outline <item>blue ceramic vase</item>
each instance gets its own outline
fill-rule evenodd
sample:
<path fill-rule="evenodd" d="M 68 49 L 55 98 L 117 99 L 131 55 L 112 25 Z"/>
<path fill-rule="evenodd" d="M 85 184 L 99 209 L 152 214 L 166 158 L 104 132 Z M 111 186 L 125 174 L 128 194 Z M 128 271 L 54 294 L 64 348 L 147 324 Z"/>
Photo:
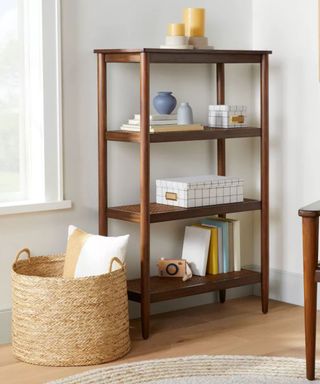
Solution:
<path fill-rule="evenodd" d="M 179 107 L 177 113 L 177 122 L 180 126 L 181 125 L 193 124 L 193 113 L 189 103 L 185 102 L 182 102 Z"/>
<path fill-rule="evenodd" d="M 177 103 L 176 99 L 172 94 L 172 92 L 162 91 L 157 93 L 159 94 L 153 98 L 153 105 L 156 111 L 160 114 L 171 114 L 171 113 L 175 108 Z"/>

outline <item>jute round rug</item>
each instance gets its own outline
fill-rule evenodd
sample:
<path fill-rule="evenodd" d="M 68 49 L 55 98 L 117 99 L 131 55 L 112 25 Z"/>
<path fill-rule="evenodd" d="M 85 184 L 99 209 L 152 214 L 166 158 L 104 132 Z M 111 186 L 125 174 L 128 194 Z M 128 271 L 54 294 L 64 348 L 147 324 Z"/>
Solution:
<path fill-rule="evenodd" d="M 207 384 L 211 383 L 218 384 L 264 384 L 268 383 L 277 384 L 295 384 L 310 383 L 305 377 L 305 361 L 302 359 L 269 357 L 249 356 L 192 356 L 186 357 L 145 361 L 135 363 L 125 364 L 91 370 L 87 372 L 48 383 L 49 384 L 114 384 L 118 383 L 133 384 L 147 383 L 152 384 Z M 320 372 L 316 372 L 318 378 Z M 317 379 L 314 383 L 320 383 Z"/>

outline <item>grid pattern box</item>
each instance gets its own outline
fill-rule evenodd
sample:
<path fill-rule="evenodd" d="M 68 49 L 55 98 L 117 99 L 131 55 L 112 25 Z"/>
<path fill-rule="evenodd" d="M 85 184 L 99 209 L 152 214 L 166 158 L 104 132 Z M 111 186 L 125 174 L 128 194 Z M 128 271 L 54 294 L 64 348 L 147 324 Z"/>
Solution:
<path fill-rule="evenodd" d="M 248 126 L 247 121 L 247 114 L 246 116 L 247 107 L 243 105 L 209 105 L 208 112 L 208 126 L 212 127 L 233 128 L 246 127 Z"/>
<path fill-rule="evenodd" d="M 243 190 L 244 180 L 238 177 L 210 175 L 206 175 L 202 176 L 172 178 L 156 180 L 156 203 L 187 208 L 230 203 L 242 202 L 244 197 Z"/>

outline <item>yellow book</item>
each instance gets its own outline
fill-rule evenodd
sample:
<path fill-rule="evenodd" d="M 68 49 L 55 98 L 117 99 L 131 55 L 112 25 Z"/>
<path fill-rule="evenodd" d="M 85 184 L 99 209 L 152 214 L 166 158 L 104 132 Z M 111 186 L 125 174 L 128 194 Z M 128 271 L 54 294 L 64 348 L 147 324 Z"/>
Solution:
<path fill-rule="evenodd" d="M 194 224 L 194 226 L 201 227 L 203 228 L 211 231 L 211 234 L 210 243 L 208 256 L 207 267 L 206 273 L 209 274 L 214 275 L 219 273 L 218 257 L 218 228 L 216 227 L 207 227 L 200 224 Z"/>
<path fill-rule="evenodd" d="M 211 228 L 211 238 L 210 242 L 208 259 L 207 268 L 207 274 L 210 274 L 214 275 L 219 273 L 218 260 L 218 228 L 214 227 Z"/>

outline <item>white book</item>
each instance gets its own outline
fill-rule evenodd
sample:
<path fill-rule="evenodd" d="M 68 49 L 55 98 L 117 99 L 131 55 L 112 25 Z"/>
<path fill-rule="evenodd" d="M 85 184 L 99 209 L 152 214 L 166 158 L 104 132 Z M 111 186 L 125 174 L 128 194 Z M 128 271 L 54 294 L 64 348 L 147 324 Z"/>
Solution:
<path fill-rule="evenodd" d="M 211 236 L 211 230 L 209 229 L 192 226 L 186 226 L 185 231 L 182 254 L 182 259 L 186 259 L 189 264 L 194 275 L 202 276 L 206 276 L 206 271 L 208 256 L 210 242 Z"/>
<path fill-rule="evenodd" d="M 240 271 L 241 269 L 241 259 L 240 240 L 240 221 L 238 220 L 232 220 L 233 224 L 233 247 L 234 267 L 234 271 Z"/>
<path fill-rule="evenodd" d="M 149 122 L 150 126 L 155 125 L 177 125 L 177 120 L 154 120 L 156 121 L 151 121 Z M 135 125 L 140 126 L 140 120 L 133 119 L 129 119 L 128 122 L 129 125 Z"/>
<path fill-rule="evenodd" d="M 175 120 L 177 119 L 177 115 L 175 114 L 164 114 L 160 115 L 155 114 L 151 114 L 149 118 L 154 121 L 171 120 Z M 134 120 L 140 120 L 140 114 L 135 114 L 134 116 Z"/>
<path fill-rule="evenodd" d="M 120 128 L 120 130 L 128 131 L 139 132 L 140 132 L 140 126 L 135 125 L 123 124 Z"/>
<path fill-rule="evenodd" d="M 166 132 L 178 132 L 199 130 L 203 130 L 204 128 L 202 125 L 198 124 L 181 125 L 175 124 L 167 125 L 154 125 L 149 127 L 149 132 L 151 133 Z M 120 130 L 135 132 L 140 132 L 140 125 L 124 124 L 120 127 Z"/>

